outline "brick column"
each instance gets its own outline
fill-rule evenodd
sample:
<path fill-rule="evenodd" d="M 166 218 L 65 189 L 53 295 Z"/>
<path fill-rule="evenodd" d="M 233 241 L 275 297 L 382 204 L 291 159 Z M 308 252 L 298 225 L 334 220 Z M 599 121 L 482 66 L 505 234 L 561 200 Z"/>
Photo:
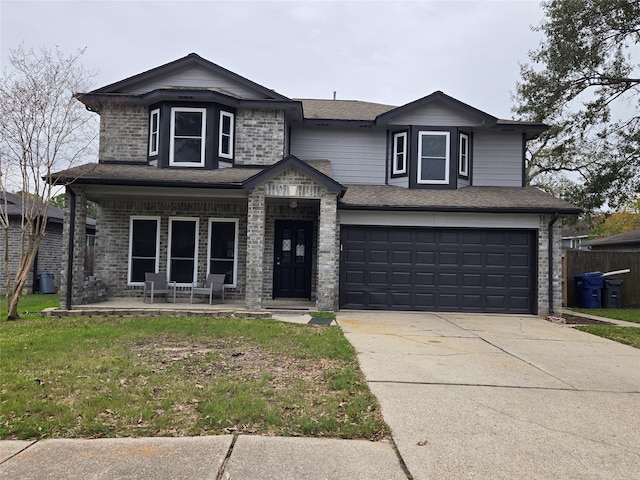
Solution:
<path fill-rule="evenodd" d="M 263 272 L 263 261 L 265 226 L 265 197 L 263 187 L 259 187 L 249 193 L 248 203 L 247 226 L 246 292 L 245 299 L 246 307 L 252 309 L 258 309 L 262 307 Z"/>
<path fill-rule="evenodd" d="M 332 311 L 337 308 L 339 243 L 337 237 L 338 233 L 337 222 L 337 199 L 336 194 L 328 193 L 324 193 L 321 198 L 320 203 L 318 244 L 318 265 L 317 292 L 316 307 L 322 311 Z"/>
<path fill-rule="evenodd" d="M 538 315 L 545 316 L 549 314 L 549 260 L 550 256 L 549 245 L 549 223 L 553 217 L 550 215 L 541 215 L 538 236 Z M 562 308 L 562 221 L 558 219 L 553 226 L 553 242 L 551 255 L 553 259 L 553 265 L 551 266 L 552 280 L 552 303 L 554 312 L 559 313 Z"/>
<path fill-rule="evenodd" d="M 71 295 L 71 306 L 81 303 L 83 296 L 84 269 L 86 234 L 86 195 L 81 187 L 72 187 L 75 194 L 75 200 L 68 189 L 66 195 L 66 203 L 61 250 L 62 260 L 62 270 L 60 274 L 61 281 L 59 290 L 62 310 L 68 308 L 67 302 L 68 274 L 72 274 Z M 69 250 L 70 244 L 69 239 L 73 222 L 72 254 L 69 260 L 71 252 Z M 74 205 L 74 215 L 72 219 L 71 215 L 72 205 Z M 69 261 L 71 262 L 71 271 L 69 271 Z"/>

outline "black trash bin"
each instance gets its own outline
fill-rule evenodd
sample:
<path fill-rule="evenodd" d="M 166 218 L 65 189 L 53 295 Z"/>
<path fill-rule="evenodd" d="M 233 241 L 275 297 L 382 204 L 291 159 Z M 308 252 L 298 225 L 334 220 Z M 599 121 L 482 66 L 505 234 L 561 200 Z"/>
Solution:
<path fill-rule="evenodd" d="M 579 306 L 583 308 L 601 308 L 602 289 L 604 284 L 604 278 L 602 272 L 587 272 L 586 274 L 580 275 L 574 277 L 578 293 Z"/>
<path fill-rule="evenodd" d="M 55 293 L 54 275 L 50 273 L 38 274 L 39 289 L 40 293 L 46 294 L 50 294 Z"/>
<path fill-rule="evenodd" d="M 610 278 L 606 277 L 604 281 L 604 287 L 602 293 L 602 308 L 622 308 L 621 297 L 621 291 L 623 283 L 623 280 L 618 278 Z"/>

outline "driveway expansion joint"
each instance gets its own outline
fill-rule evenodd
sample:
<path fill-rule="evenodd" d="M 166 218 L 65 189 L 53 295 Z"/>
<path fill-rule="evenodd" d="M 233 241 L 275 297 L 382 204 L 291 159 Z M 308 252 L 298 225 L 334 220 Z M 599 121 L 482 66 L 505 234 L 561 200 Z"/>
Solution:
<path fill-rule="evenodd" d="M 226 469 L 227 466 L 233 452 L 234 447 L 239 435 L 237 434 L 233 436 L 232 441 L 217 474 L 216 480 L 223 480 Z"/>

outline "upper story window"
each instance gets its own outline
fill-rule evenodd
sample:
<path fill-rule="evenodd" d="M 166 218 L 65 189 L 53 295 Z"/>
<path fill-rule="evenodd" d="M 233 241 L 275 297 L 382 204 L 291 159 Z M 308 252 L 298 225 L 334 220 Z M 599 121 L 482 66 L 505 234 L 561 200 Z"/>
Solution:
<path fill-rule="evenodd" d="M 420 131 L 418 141 L 418 166 L 417 170 L 418 174 L 417 179 L 417 184 L 449 184 L 450 148 L 450 133 L 445 131 Z"/>
<path fill-rule="evenodd" d="M 392 166 L 392 174 L 395 175 L 407 174 L 407 139 L 408 135 L 407 132 L 400 132 L 393 135 L 393 143 Z"/>
<path fill-rule="evenodd" d="M 204 166 L 205 158 L 206 108 L 172 107 L 171 112 L 170 137 L 169 166 Z"/>
<path fill-rule="evenodd" d="M 154 156 L 158 155 L 159 141 L 160 109 L 155 109 L 150 112 L 149 143 L 149 156 Z"/>
<path fill-rule="evenodd" d="M 234 114 L 226 111 L 220 111 L 220 120 L 218 150 L 219 157 L 230 159 L 233 159 L 233 147 L 234 125 Z"/>
<path fill-rule="evenodd" d="M 465 133 L 460 133 L 459 140 L 459 147 L 458 170 L 458 175 L 462 177 L 469 177 L 470 161 L 470 150 L 469 135 Z"/>

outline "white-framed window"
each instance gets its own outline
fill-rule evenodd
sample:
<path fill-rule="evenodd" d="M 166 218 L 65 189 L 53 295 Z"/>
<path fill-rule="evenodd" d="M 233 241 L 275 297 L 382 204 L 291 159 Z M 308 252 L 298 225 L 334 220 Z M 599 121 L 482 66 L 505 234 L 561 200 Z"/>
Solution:
<path fill-rule="evenodd" d="M 450 148 L 450 133 L 443 131 L 423 131 L 419 133 L 418 146 L 418 169 L 417 184 L 449 184 Z"/>
<path fill-rule="evenodd" d="M 407 132 L 401 132 L 393 134 L 393 144 L 392 167 L 392 175 L 407 174 L 407 139 L 408 137 Z"/>
<path fill-rule="evenodd" d="M 202 108 L 180 107 L 173 107 L 171 111 L 169 165 L 174 166 L 200 167 L 204 166 L 205 154 L 206 109 Z"/>
<path fill-rule="evenodd" d="M 459 138 L 459 147 L 458 170 L 458 174 L 463 177 L 469 177 L 469 161 L 470 157 L 469 146 L 470 148 L 469 139 L 469 135 L 465 133 L 460 133 Z"/>
<path fill-rule="evenodd" d="M 234 129 L 234 114 L 226 111 L 220 111 L 219 130 L 218 155 L 223 158 L 232 159 L 233 157 Z"/>
<path fill-rule="evenodd" d="M 209 221 L 209 227 L 207 269 L 207 274 L 211 273 L 216 274 L 225 274 L 225 284 L 234 287 L 236 286 L 238 257 L 238 228 L 239 220 L 228 218 L 211 218 Z"/>
<path fill-rule="evenodd" d="M 167 257 L 168 263 L 168 281 L 175 282 L 179 286 L 188 286 L 197 281 L 197 266 L 199 219 L 188 217 L 169 217 L 169 230 L 168 253 Z"/>
<path fill-rule="evenodd" d="M 129 239 L 128 285 L 144 285 L 145 273 L 158 273 L 159 261 L 160 227 L 160 217 L 146 216 L 130 216 Z"/>
<path fill-rule="evenodd" d="M 149 156 L 153 156 L 158 155 L 159 135 L 159 131 L 160 109 L 155 109 L 150 112 L 149 140 Z"/>

